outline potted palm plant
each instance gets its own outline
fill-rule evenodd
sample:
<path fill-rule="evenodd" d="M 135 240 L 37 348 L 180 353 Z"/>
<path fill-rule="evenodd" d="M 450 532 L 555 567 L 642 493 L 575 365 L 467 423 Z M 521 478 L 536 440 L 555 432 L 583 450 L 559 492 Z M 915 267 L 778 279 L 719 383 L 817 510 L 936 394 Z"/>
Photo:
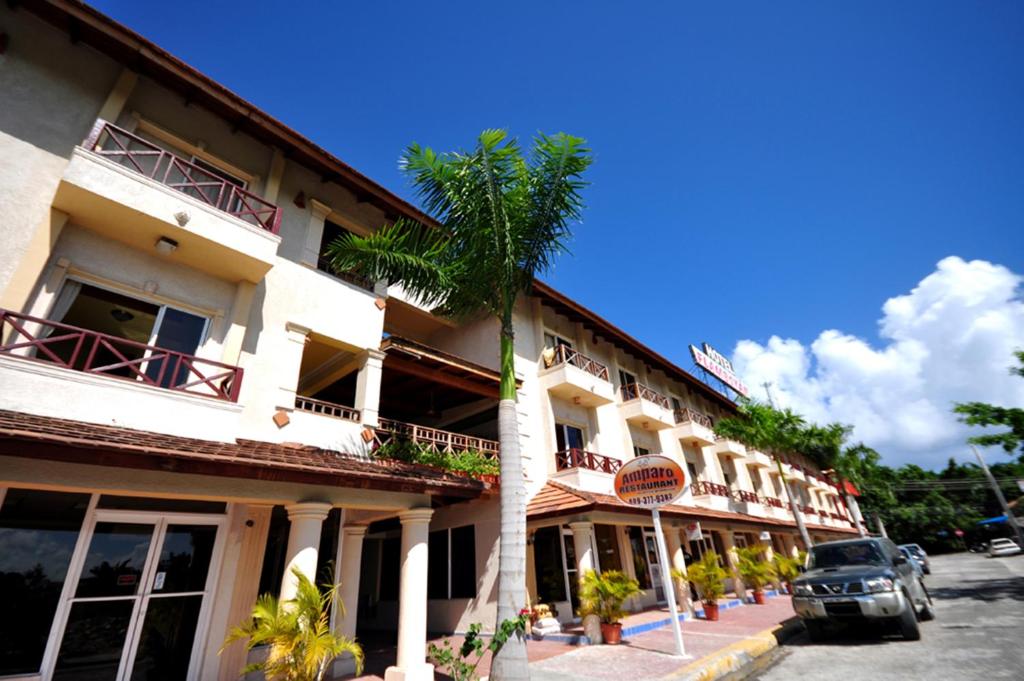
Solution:
<path fill-rule="evenodd" d="M 768 546 L 762 545 L 737 548 L 738 570 L 741 578 L 745 584 L 752 588 L 754 601 L 756 604 L 763 605 L 765 601 L 764 587 L 772 582 L 776 577 L 775 565 L 764 557 Z"/>
<path fill-rule="evenodd" d="M 686 577 L 695 584 L 699 595 L 703 603 L 704 619 L 711 621 L 718 621 L 718 599 L 724 595 L 725 589 L 725 580 L 729 573 L 720 565 L 718 555 L 713 551 L 708 551 L 700 560 L 687 567 Z"/>
<path fill-rule="evenodd" d="M 627 599 L 642 594 L 638 581 L 617 570 L 608 570 L 600 573 L 590 569 L 581 580 L 579 592 L 581 616 L 596 615 L 600 618 L 603 642 L 610 644 L 618 644 L 621 640 L 621 620 L 626 614 L 623 605 Z"/>
<path fill-rule="evenodd" d="M 776 553 L 773 560 L 777 576 L 785 590 L 788 594 L 792 592 L 791 583 L 799 574 L 799 568 L 804 562 L 805 553 L 801 552 L 797 557 L 786 556 L 780 553 Z"/>
<path fill-rule="evenodd" d="M 244 668 L 241 673 L 261 671 L 268 681 L 322 681 L 332 661 L 344 652 L 352 655 L 356 664 L 356 676 L 361 674 L 364 658 L 361 646 L 352 639 L 334 634 L 330 624 L 330 606 L 336 602 L 343 613 L 343 605 L 337 597 L 337 585 L 332 585 L 322 590 L 296 568 L 292 570 L 298 581 L 296 597 L 283 602 L 268 593 L 259 598 L 248 620 L 230 631 L 220 651 L 237 640 L 245 640 L 248 649 L 267 645 L 267 655 L 264 661 L 251 664 Z"/>

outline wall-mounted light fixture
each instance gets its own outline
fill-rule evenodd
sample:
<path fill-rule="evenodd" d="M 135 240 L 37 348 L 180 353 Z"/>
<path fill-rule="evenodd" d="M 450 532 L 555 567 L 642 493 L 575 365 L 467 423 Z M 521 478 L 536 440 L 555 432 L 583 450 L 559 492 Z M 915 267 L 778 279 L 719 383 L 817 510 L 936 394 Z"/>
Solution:
<path fill-rule="evenodd" d="M 180 226 L 185 226 L 189 222 L 191 217 L 189 212 L 186 210 L 182 210 L 174 213 L 175 219 Z"/>
<path fill-rule="evenodd" d="M 157 252 L 163 255 L 168 255 L 174 252 L 178 247 L 178 242 L 162 235 L 155 244 L 155 248 Z"/>

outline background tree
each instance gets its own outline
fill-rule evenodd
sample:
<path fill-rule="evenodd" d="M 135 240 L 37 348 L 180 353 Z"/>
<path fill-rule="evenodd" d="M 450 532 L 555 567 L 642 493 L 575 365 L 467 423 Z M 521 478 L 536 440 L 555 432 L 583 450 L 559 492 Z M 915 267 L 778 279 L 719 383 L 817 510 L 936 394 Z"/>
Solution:
<path fill-rule="evenodd" d="M 732 439 L 768 454 L 775 460 L 779 474 L 788 495 L 791 511 L 796 521 L 805 549 L 809 549 L 812 544 L 790 483 L 782 467 L 782 455 L 798 451 L 807 442 L 804 433 L 805 422 L 803 418 L 788 409 L 779 410 L 770 405 L 746 399 L 740 402 L 738 416 L 720 419 L 713 425 L 716 435 Z"/>
<path fill-rule="evenodd" d="M 981 446 L 1000 446 L 1009 454 L 1019 450 L 1024 454 L 1024 409 L 1018 408 L 996 406 L 980 402 L 970 402 L 968 403 L 957 403 L 953 411 L 961 416 L 960 420 L 969 425 L 982 427 L 1001 426 L 1009 427 L 1009 430 L 997 433 L 989 433 L 969 438 L 968 442 Z M 1011 374 L 1024 377 L 1024 351 L 1018 351 L 1014 353 L 1019 365 L 1009 369 Z"/>
<path fill-rule="evenodd" d="M 335 271 L 354 271 L 368 278 L 401 284 L 410 294 L 435 307 L 437 313 L 463 320 L 485 315 L 497 320 L 500 343 L 500 394 L 498 423 L 501 473 L 500 501 L 501 517 L 497 621 L 512 620 L 526 604 L 525 571 L 525 490 L 517 420 L 514 357 L 514 312 L 518 299 L 529 291 L 535 276 L 547 270 L 556 255 L 564 251 L 571 225 L 581 219 L 583 174 L 593 160 L 583 139 L 564 134 L 536 136 L 528 158 L 504 130 L 488 130 L 481 133 L 473 150 L 438 154 L 413 143 L 402 156 L 401 165 L 421 199 L 425 211 L 441 223 L 437 229 L 403 219 L 368 236 L 344 235 L 328 247 L 328 256 Z M 524 639 L 518 634 L 500 649 L 491 666 L 491 677 L 497 681 L 529 678 Z"/>

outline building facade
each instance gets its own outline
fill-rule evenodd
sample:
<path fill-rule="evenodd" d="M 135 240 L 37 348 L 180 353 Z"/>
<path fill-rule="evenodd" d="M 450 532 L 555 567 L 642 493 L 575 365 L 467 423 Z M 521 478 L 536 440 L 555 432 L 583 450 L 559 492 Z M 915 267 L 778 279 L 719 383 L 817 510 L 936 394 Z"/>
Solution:
<path fill-rule="evenodd" d="M 379 455 L 394 444 L 497 458 L 497 328 L 490 322 L 456 325 L 389 284 L 326 271 L 323 247 L 345 231 L 364 235 L 402 216 L 430 223 L 430 218 L 289 128 L 131 31 L 79 2 L 35 0 L 0 7 L 0 206 L 0 458 L 0 586 L 6 604 L 24 616 L 0 625 L 0 679 L 235 679 L 247 658 L 240 645 L 218 653 L 228 628 L 244 620 L 259 593 L 294 594 L 293 570 L 339 580 L 346 613 L 334 613 L 334 626 L 344 634 L 384 640 L 396 631 L 389 679 L 432 678 L 424 652 L 427 633 L 462 631 L 475 621 L 493 627 L 497 584 L 498 484 Z M 736 412 L 734 403 L 597 315 L 540 282 L 516 311 L 519 421 L 528 491 L 528 585 L 531 601 L 554 604 L 562 622 L 574 619 L 576 579 L 587 569 L 624 569 L 646 588 L 635 609 L 664 601 L 649 519 L 617 503 L 611 492 L 613 473 L 632 456 L 657 452 L 684 462 L 695 482 L 682 500 L 664 513 L 674 566 L 713 548 L 730 561 L 730 548 L 766 540 L 776 551 L 794 552 L 798 541 L 787 495 L 794 493 L 815 538 L 855 532 L 836 486 L 802 461 L 786 460 L 782 476 L 769 456 L 713 436 L 712 421 Z"/>

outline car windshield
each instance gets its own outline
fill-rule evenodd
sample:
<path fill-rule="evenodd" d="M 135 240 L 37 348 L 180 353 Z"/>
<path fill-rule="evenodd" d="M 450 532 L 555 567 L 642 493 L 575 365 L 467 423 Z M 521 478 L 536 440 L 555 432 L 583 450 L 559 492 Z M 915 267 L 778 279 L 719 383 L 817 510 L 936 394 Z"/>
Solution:
<path fill-rule="evenodd" d="M 850 544 L 832 545 L 821 545 L 813 547 L 810 564 L 810 568 L 828 568 L 855 565 L 886 565 L 885 558 L 875 542 L 863 542 Z"/>

